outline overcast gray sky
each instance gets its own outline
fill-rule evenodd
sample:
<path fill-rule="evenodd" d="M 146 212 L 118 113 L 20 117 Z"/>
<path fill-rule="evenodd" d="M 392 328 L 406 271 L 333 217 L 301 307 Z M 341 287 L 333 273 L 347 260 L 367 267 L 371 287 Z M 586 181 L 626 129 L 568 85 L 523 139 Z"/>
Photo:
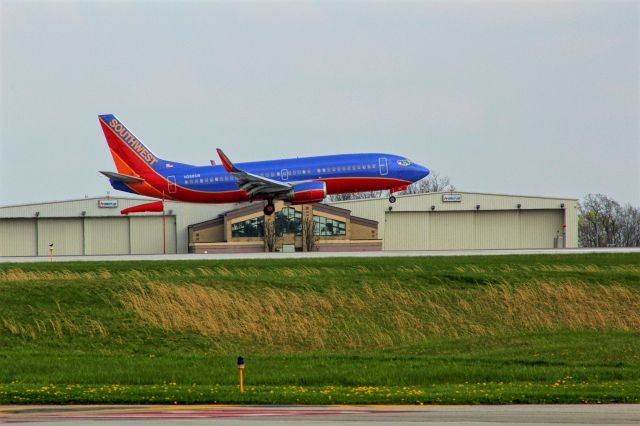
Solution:
<path fill-rule="evenodd" d="M 221 147 L 235 161 L 356 152 L 379 151 L 403 154 L 450 178 L 459 190 L 534 195 L 581 197 L 587 193 L 605 193 L 622 202 L 640 203 L 640 3 L 634 2 L 169 2 L 29 2 L 0 0 L 1 69 L 0 84 L 0 205 L 116 193 L 97 170 L 115 170 L 96 116 L 102 113 L 116 113 L 159 157 L 201 165 L 216 157 L 214 148 Z"/>

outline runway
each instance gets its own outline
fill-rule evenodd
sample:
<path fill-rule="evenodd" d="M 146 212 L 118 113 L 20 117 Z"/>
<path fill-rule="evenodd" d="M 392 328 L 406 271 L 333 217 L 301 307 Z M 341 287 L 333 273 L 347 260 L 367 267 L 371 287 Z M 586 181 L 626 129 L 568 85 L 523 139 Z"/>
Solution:
<path fill-rule="evenodd" d="M 640 248 L 581 248 L 577 249 L 507 249 L 485 250 L 457 250 L 435 251 L 381 251 L 359 252 L 306 252 L 284 253 L 244 253 L 222 254 L 179 254 L 157 255 L 119 255 L 97 256 L 56 256 L 51 259 L 47 256 L 11 257 L 0 257 L 0 263 L 50 262 L 109 261 L 120 261 L 145 260 L 149 261 L 194 260 L 257 259 L 287 259 L 345 257 L 407 257 L 416 256 L 420 257 L 429 256 L 490 256 L 523 255 L 568 254 L 605 253 L 640 253 Z"/>
<path fill-rule="evenodd" d="M 97 421 L 107 421 L 111 424 L 124 425 L 140 425 L 152 422 L 157 425 L 203 425 L 208 424 L 241 426 L 255 424 L 279 426 L 283 423 L 299 425 L 333 424 L 346 423 L 353 425 L 387 424 L 398 425 L 411 425 L 419 423 L 457 425 L 500 424 L 535 425 L 546 424 L 581 425 L 596 424 L 624 425 L 640 423 L 640 404 L 612 404 L 608 405 L 526 405 L 464 406 L 243 406 L 223 405 L 169 406 L 106 406 L 98 405 L 76 406 L 0 406 L 0 424 L 19 424 L 55 425 L 68 424 L 75 426 L 95 425 Z"/>

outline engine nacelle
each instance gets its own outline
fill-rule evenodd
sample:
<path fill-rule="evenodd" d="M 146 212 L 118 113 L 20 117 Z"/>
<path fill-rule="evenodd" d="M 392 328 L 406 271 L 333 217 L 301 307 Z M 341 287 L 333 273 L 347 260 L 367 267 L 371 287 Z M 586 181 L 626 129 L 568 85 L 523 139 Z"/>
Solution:
<path fill-rule="evenodd" d="M 325 198 L 327 194 L 325 182 L 319 181 L 315 181 L 311 182 L 305 182 L 294 185 L 291 192 L 287 195 L 286 201 L 288 201 L 292 204 L 303 204 L 320 202 Z"/>

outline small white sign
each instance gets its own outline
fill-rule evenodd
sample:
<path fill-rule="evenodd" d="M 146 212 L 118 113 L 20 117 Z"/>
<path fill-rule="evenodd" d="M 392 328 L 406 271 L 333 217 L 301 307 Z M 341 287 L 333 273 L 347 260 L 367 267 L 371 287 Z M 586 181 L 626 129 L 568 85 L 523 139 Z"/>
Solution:
<path fill-rule="evenodd" d="M 449 194 L 443 194 L 442 197 L 442 201 L 445 202 L 461 202 L 462 200 L 462 195 L 460 194 L 451 193 Z"/>
<path fill-rule="evenodd" d="M 98 203 L 98 207 L 101 208 L 117 208 L 118 206 L 118 200 L 108 199 L 104 200 L 99 200 Z"/>

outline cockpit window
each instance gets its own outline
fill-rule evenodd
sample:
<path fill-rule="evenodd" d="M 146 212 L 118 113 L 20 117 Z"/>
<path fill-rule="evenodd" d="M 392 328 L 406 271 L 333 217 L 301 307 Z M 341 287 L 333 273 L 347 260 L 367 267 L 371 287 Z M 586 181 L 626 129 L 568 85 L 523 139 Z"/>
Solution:
<path fill-rule="evenodd" d="M 405 160 L 397 160 L 397 164 L 401 166 L 408 166 L 412 164 L 412 161 L 408 159 L 403 159 Z"/>

